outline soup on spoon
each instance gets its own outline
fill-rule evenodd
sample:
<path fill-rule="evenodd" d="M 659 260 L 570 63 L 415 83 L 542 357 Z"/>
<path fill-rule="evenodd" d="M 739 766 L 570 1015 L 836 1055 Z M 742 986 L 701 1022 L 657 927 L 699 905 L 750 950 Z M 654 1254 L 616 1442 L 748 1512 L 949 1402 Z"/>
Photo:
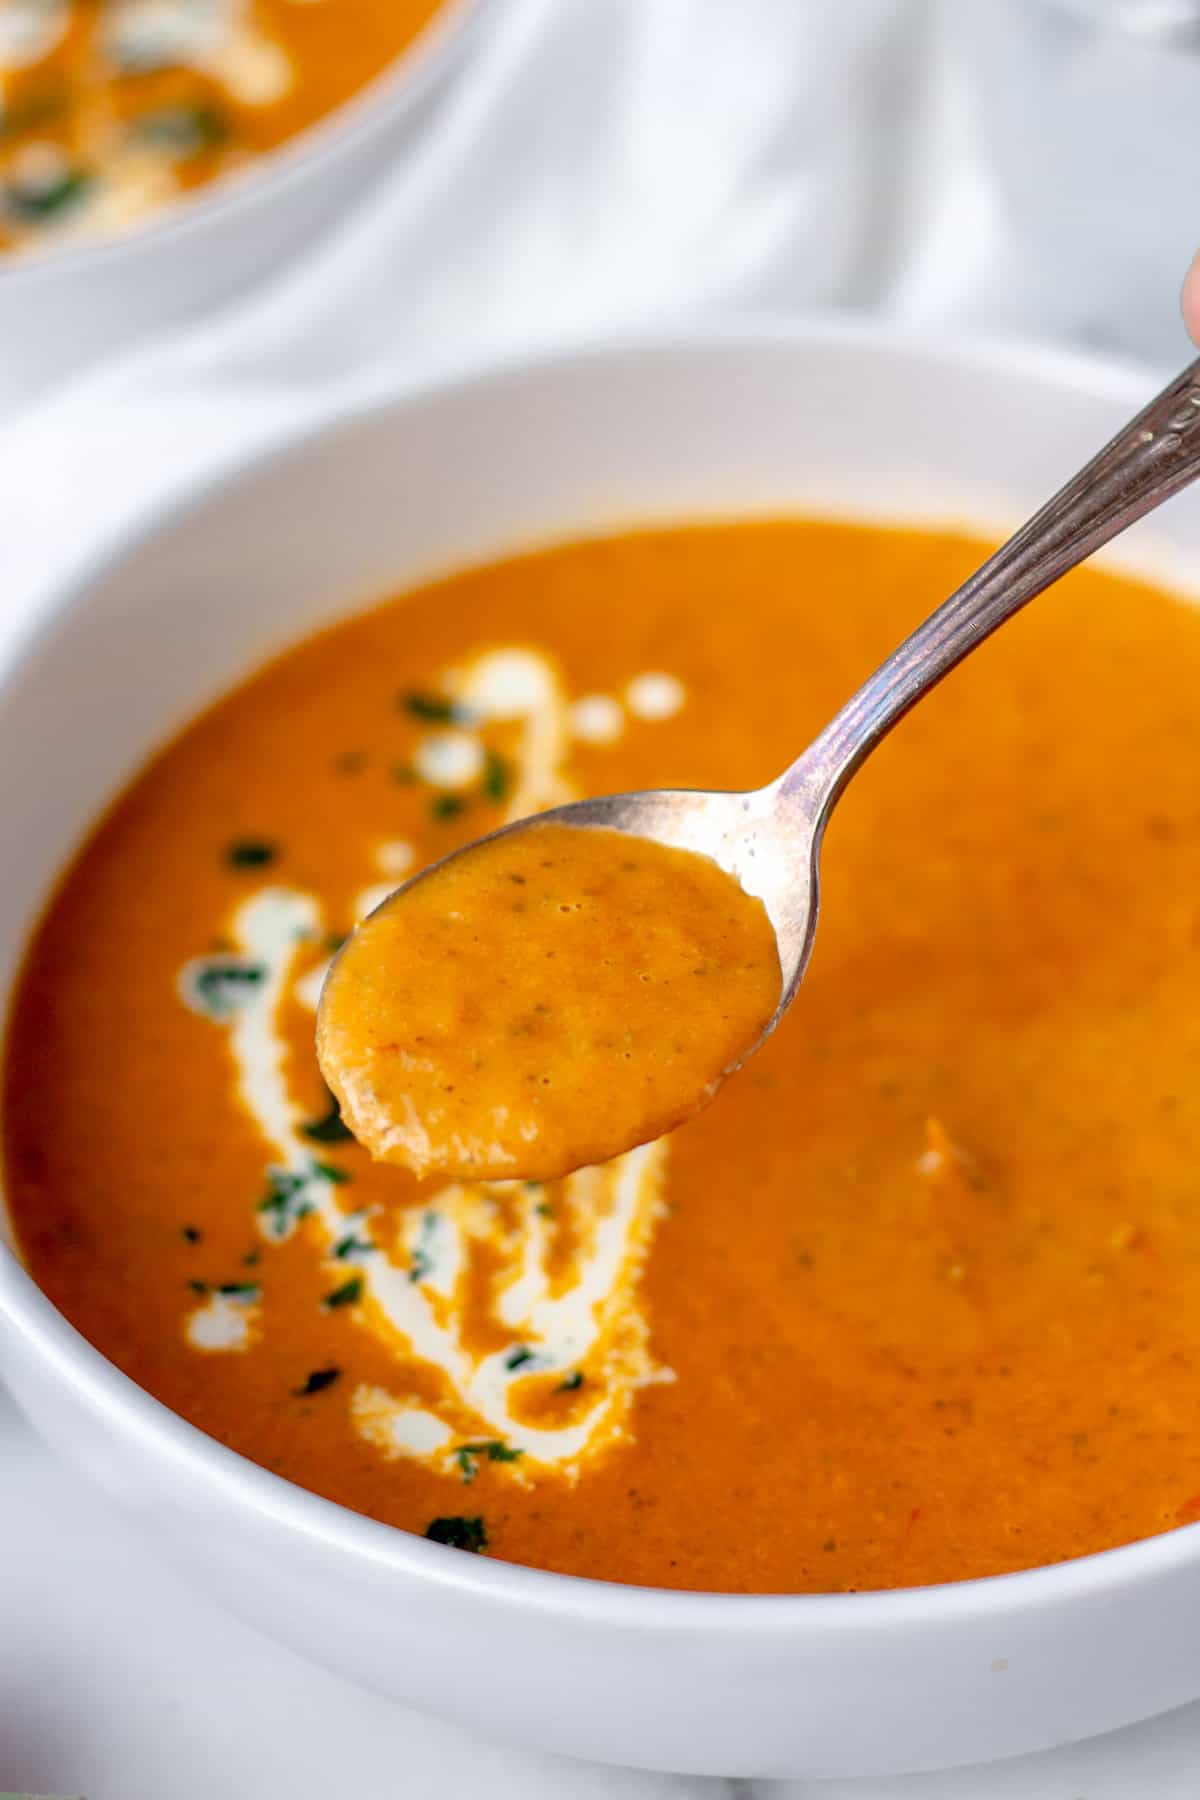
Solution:
<path fill-rule="evenodd" d="M 377 1159 L 462 1179 L 553 1179 L 662 1135 L 702 1108 L 766 1028 L 779 1003 L 782 981 L 775 935 L 763 906 L 707 856 L 613 830 L 537 821 L 467 848 L 400 890 L 359 926 L 340 953 L 324 987 L 318 1018 L 318 1055 L 348 1126 Z"/>
<path fill-rule="evenodd" d="M 659 790 L 575 803 L 480 840 L 402 888 L 356 930 L 330 970 L 318 1010 L 318 1059 L 352 1131 L 376 1157 L 427 1173 L 467 1179 L 554 1179 L 660 1136 L 699 1111 L 777 1024 L 800 986 L 816 930 L 820 844 L 831 809 L 858 767 L 905 713 L 975 648 L 1054 580 L 1200 474 L 1200 366 L 1187 368 L 884 661 L 783 776 L 752 792 Z"/>

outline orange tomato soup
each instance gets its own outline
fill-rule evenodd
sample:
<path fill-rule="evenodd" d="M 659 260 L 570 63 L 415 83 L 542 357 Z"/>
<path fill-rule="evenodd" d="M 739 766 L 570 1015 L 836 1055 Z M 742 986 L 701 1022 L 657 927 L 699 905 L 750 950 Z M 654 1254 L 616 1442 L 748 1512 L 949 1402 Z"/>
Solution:
<path fill-rule="evenodd" d="M 439 0 L 5 0 L 0 10 L 0 249 L 31 248 L 127 228 L 195 187 L 241 168 L 340 106 L 411 45 L 438 9 Z"/>
<path fill-rule="evenodd" d="M 421 865 L 509 819 L 586 794 L 655 785 L 754 786 L 776 774 L 902 634 L 977 563 L 982 547 L 955 536 L 789 521 L 655 532 L 563 547 L 463 573 L 315 636 L 253 676 L 163 750 L 102 820 L 62 880 L 32 941 L 8 1027 L 3 1120 L 7 1189 L 23 1256 L 52 1301 L 122 1370 L 204 1430 L 297 1483 L 394 1525 L 499 1558 L 619 1581 L 742 1591 L 846 1590 L 939 1582 L 1042 1564 L 1143 1537 L 1200 1517 L 1200 1026 L 1200 612 L 1141 585 L 1084 571 L 1039 600 L 907 719 L 853 782 L 827 835 L 822 926 L 805 986 L 781 1029 L 708 1108 L 670 1137 L 558 1182 L 419 1182 L 351 1142 L 315 1064 L 314 1011 L 323 969 L 352 922 Z"/>

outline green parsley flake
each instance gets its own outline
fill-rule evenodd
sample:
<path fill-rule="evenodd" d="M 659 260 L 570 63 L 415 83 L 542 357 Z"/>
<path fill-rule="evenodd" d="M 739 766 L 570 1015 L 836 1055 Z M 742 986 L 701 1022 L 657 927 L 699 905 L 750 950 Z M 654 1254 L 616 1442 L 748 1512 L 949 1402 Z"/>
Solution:
<path fill-rule="evenodd" d="M 436 1214 L 427 1211 L 422 1218 L 419 1238 L 411 1253 L 409 1276 L 410 1283 L 416 1284 L 425 1280 L 432 1270 L 433 1262 L 429 1247 L 429 1240 L 436 1227 Z"/>
<path fill-rule="evenodd" d="M 260 868 L 272 863 L 278 858 L 279 852 L 278 846 L 267 841 L 253 840 L 238 840 L 228 846 L 224 857 L 229 867 L 236 869 L 251 869 Z"/>
<path fill-rule="evenodd" d="M 86 172 L 78 169 L 68 169 L 54 180 L 35 184 L 31 182 L 24 184 L 10 183 L 6 191 L 7 208 L 16 218 L 27 221 L 39 221 L 55 215 L 78 203 L 91 187 L 93 178 Z"/>
<path fill-rule="evenodd" d="M 265 1226 L 270 1236 L 280 1241 L 289 1236 L 295 1225 L 316 1210 L 308 1189 L 311 1176 L 308 1171 L 300 1172 L 276 1166 L 268 1169 L 268 1191 L 258 1204 L 258 1211 L 263 1217 Z"/>
<path fill-rule="evenodd" d="M 336 1381 L 342 1372 L 335 1365 L 310 1372 L 304 1383 L 292 1391 L 298 1398 L 319 1393 Z"/>
<path fill-rule="evenodd" d="M 362 1276 L 353 1276 L 326 1296 L 323 1302 L 325 1309 L 333 1309 L 355 1304 L 361 1299 L 363 1288 Z"/>
<path fill-rule="evenodd" d="M 400 696 L 399 705 L 414 717 L 427 722 L 448 723 L 459 721 L 462 716 L 460 711 L 449 697 L 425 691 L 413 691 Z"/>
<path fill-rule="evenodd" d="M 334 1185 L 343 1185 L 349 1182 L 351 1178 L 347 1171 L 336 1165 L 321 1161 L 314 1161 L 313 1168 L 315 1172 Z"/>
<path fill-rule="evenodd" d="M 513 1448 L 498 1440 L 489 1440 L 460 1445 L 455 1448 L 453 1456 L 458 1465 L 465 1485 L 472 1482 L 478 1472 L 478 1459 L 485 1456 L 488 1461 L 499 1463 L 511 1463 L 516 1461 L 525 1453 L 519 1448 Z"/>
<path fill-rule="evenodd" d="M 219 1022 L 225 1020 L 252 1000 L 266 978 L 267 971 L 264 965 L 243 960 L 208 960 L 194 966 L 189 981 L 191 995 L 197 1007 Z"/>
<path fill-rule="evenodd" d="M 486 1550 L 489 1540 L 482 1517 L 451 1516 L 434 1518 L 426 1528 L 424 1536 L 432 1541 L 477 1554 Z"/>
<path fill-rule="evenodd" d="M 352 1230 L 333 1246 L 333 1257 L 343 1260 L 360 1255 L 370 1254 L 378 1248 L 371 1241 L 357 1237 Z"/>
<path fill-rule="evenodd" d="M 501 803 L 508 795 L 512 786 L 512 770 L 507 760 L 496 751 L 489 749 L 486 756 L 482 785 L 484 795 L 493 803 Z"/>
<path fill-rule="evenodd" d="M 342 1119 L 339 1101 L 329 1092 L 329 1108 L 325 1115 L 302 1124 L 300 1128 L 303 1135 L 313 1142 L 330 1143 L 352 1140 L 353 1135 Z"/>

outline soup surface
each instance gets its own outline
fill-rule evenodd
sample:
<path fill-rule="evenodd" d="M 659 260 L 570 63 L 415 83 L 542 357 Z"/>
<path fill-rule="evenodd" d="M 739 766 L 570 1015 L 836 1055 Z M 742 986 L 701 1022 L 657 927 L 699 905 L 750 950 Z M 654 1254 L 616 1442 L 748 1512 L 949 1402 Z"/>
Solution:
<path fill-rule="evenodd" d="M 732 1067 L 761 1039 L 779 1000 L 782 980 L 773 931 L 762 903 L 707 857 L 610 830 L 544 824 L 492 838 L 432 870 L 358 926 L 324 984 L 318 1015 L 317 1059 L 355 1136 L 376 1156 L 425 1176 L 558 1178 L 662 1136 L 707 1105 Z"/>
<path fill-rule="evenodd" d="M 411 43 L 436 11 L 440 0 L 0 0 L 0 249 L 30 248 L 126 227 L 203 182 L 231 172 L 300 131 L 350 97 Z"/>
<path fill-rule="evenodd" d="M 1045 1563 L 1150 1534 L 1200 1517 L 1200 801 L 1200 612 L 1141 587 L 1085 571 L 1042 598 L 916 710 L 854 780 L 827 836 L 822 930 L 800 997 L 778 1032 L 709 1108 L 670 1137 L 558 1183 L 420 1183 L 351 1143 L 315 1066 L 313 1006 L 332 947 L 403 876 L 500 822 L 582 794 L 651 785 L 755 786 L 779 771 L 904 632 L 977 563 L 981 547 L 963 539 L 817 523 L 758 523 L 637 535 L 562 548 L 462 574 L 311 639 L 253 677 L 166 748 L 102 821 L 61 884 L 32 943 L 10 1023 L 3 1108 L 8 1190 L 24 1255 L 48 1295 L 120 1368 L 208 1432 L 303 1485 L 389 1522 L 501 1558 L 631 1582 L 752 1591 L 865 1588 L 934 1582 Z"/>

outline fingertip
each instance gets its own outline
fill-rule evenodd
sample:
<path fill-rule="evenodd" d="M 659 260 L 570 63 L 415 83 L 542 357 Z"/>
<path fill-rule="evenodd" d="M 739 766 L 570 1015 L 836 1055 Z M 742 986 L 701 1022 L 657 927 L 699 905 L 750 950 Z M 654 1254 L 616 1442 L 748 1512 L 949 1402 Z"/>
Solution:
<path fill-rule="evenodd" d="M 1191 264 L 1184 281 L 1181 296 L 1181 310 L 1186 328 L 1194 343 L 1200 346 L 1200 252 L 1198 252 Z"/>

